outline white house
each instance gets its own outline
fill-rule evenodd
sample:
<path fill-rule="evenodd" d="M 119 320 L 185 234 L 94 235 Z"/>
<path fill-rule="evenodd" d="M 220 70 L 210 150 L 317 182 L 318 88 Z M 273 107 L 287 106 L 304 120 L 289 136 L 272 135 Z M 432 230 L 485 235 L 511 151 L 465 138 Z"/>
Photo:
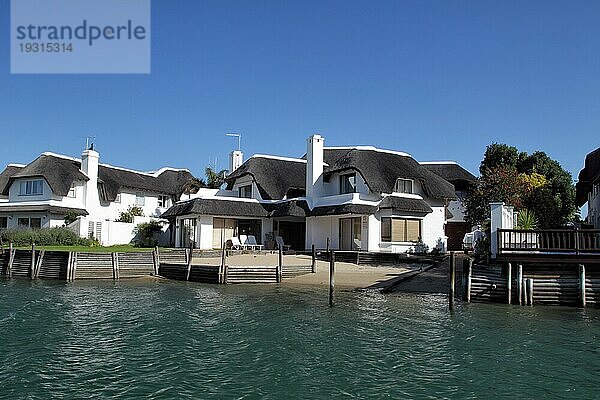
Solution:
<path fill-rule="evenodd" d="M 462 243 L 465 234 L 473 230 L 471 225 L 466 221 L 465 214 L 466 212 L 465 201 L 469 192 L 473 189 L 477 179 L 475 176 L 457 163 L 452 161 L 433 161 L 431 162 L 421 162 L 421 165 L 453 184 L 456 198 L 448 202 L 446 220 L 445 233 L 448 238 L 448 250 L 462 250 Z"/>
<path fill-rule="evenodd" d="M 122 212 L 135 205 L 142 208 L 145 219 L 139 219 L 135 222 L 157 218 L 175 202 L 179 200 L 186 184 L 193 176 L 188 170 L 164 168 L 152 173 L 141 172 L 99 163 L 99 153 L 91 149 L 83 152 L 80 159 L 52 153 L 44 153 L 27 165 L 11 164 L 0 174 L 0 229 L 23 227 L 40 228 L 63 226 L 65 222 L 65 216 L 71 214 L 78 215 L 78 220 L 70 226 L 83 237 L 94 237 L 105 245 L 127 243 L 133 238 L 132 224 L 120 225 L 114 222 Z"/>
<path fill-rule="evenodd" d="M 306 156 L 302 158 L 291 158 L 263 155 L 255 155 L 238 167 L 241 157 L 233 163 L 225 190 L 201 190 L 197 198 L 177 203 L 162 215 L 176 226 L 175 246 L 187 246 L 191 244 L 202 249 L 220 248 L 231 236 L 254 235 L 260 243 L 271 236 L 281 236 L 286 243 L 299 250 L 308 249 L 313 244 L 318 248 L 326 248 L 328 240 L 332 249 L 384 252 L 400 252 L 438 249 L 446 251 L 445 227 L 448 203 L 456 198 L 454 185 L 419 163 L 409 154 L 367 146 L 345 147 L 324 147 L 324 137 L 313 135 L 308 139 Z"/>
<path fill-rule="evenodd" d="M 587 203 L 588 211 L 586 222 L 596 229 L 600 229 L 600 147 L 586 155 L 584 167 L 580 172 L 576 186 L 576 203 L 579 208 Z"/>

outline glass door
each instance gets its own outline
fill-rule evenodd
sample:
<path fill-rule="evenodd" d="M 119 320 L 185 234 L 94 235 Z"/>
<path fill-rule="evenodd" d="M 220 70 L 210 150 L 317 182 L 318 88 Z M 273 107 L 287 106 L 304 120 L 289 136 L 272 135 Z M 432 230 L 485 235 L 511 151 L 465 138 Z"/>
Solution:
<path fill-rule="evenodd" d="M 361 217 L 354 217 L 352 218 L 341 218 L 339 224 L 339 246 L 340 250 L 360 250 L 362 246 L 361 245 Z"/>

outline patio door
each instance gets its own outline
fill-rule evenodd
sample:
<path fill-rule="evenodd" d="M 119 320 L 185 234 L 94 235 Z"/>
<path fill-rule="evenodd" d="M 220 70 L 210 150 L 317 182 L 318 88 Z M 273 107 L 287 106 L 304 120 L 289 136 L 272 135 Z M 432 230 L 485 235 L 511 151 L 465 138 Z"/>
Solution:
<path fill-rule="evenodd" d="M 213 218 L 213 241 L 212 248 L 218 249 L 222 248 L 222 244 L 236 235 L 236 219 L 217 218 Z"/>
<path fill-rule="evenodd" d="M 354 217 L 352 218 L 341 218 L 339 221 L 339 246 L 340 250 L 360 250 L 362 246 L 361 245 L 361 217 Z"/>

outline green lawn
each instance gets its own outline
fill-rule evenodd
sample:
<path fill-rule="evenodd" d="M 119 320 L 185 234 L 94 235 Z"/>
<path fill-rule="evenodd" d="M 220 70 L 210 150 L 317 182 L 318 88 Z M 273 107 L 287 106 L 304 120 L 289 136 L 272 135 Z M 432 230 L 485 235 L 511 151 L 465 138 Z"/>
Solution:
<path fill-rule="evenodd" d="M 153 248 L 142 248 L 136 247 L 129 245 L 114 245 L 116 246 L 102 247 L 74 246 L 36 246 L 36 250 L 58 251 L 77 252 L 109 253 L 118 252 L 149 252 L 153 250 Z M 31 249 L 30 245 L 29 247 L 15 247 L 18 249 Z M 5 250 L 8 246 L 4 246 Z"/>

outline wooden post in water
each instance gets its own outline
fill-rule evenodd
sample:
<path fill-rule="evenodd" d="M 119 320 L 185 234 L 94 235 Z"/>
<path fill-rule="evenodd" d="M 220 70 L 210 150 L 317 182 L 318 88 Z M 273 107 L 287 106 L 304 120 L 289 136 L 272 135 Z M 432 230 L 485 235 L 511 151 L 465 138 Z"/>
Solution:
<path fill-rule="evenodd" d="M 113 280 L 117 280 L 118 278 L 118 267 L 117 254 L 113 252 L 114 253 L 111 253 L 112 260 L 113 274 Z"/>
<path fill-rule="evenodd" d="M 41 250 L 40 252 L 39 250 L 38 256 L 35 263 L 34 274 L 33 278 L 38 278 L 41 267 L 43 260 L 43 258 L 45 254 L 45 250 Z"/>
<path fill-rule="evenodd" d="M 74 252 L 73 257 L 73 261 L 71 271 L 71 281 L 74 281 L 76 277 L 76 271 L 78 263 L 78 253 L 76 252 Z"/>
<path fill-rule="evenodd" d="M 71 273 L 73 260 L 73 252 L 69 252 L 67 265 L 66 272 L 66 281 L 69 282 L 70 280 Z"/>
<path fill-rule="evenodd" d="M 466 298 L 467 302 L 471 302 L 472 277 L 473 265 L 473 258 L 469 257 L 467 260 L 467 267 L 466 288 Z"/>
<path fill-rule="evenodd" d="M 12 278 L 12 268 L 14 261 L 14 257 L 15 251 L 13 248 L 13 244 L 11 241 L 9 244 L 9 255 L 8 270 L 8 274 L 9 278 Z"/>
<path fill-rule="evenodd" d="M 517 277 L 517 283 L 518 301 L 519 305 L 523 305 L 523 268 L 522 264 L 518 264 Z"/>
<path fill-rule="evenodd" d="M 449 309 L 452 310 L 454 309 L 455 285 L 455 275 L 456 271 L 455 258 L 455 254 L 452 250 L 450 253 L 450 278 L 449 301 Z"/>
<path fill-rule="evenodd" d="M 283 257 L 283 246 L 279 246 L 278 257 L 278 264 L 276 272 L 277 283 L 280 283 L 282 280 Z"/>
<path fill-rule="evenodd" d="M 226 256 L 225 243 L 223 243 L 221 255 L 221 264 L 220 262 L 219 272 L 218 283 L 222 284 L 225 283 L 225 276 L 224 278 L 225 270 Z"/>
<path fill-rule="evenodd" d="M 154 275 L 158 275 L 160 266 L 160 259 L 159 250 L 158 246 L 155 246 L 153 254 L 154 268 Z"/>
<path fill-rule="evenodd" d="M 507 263 L 507 304 L 511 305 L 512 293 L 512 267 L 511 263 Z"/>
<path fill-rule="evenodd" d="M 189 254 L 189 255 L 187 258 L 187 266 L 186 281 L 189 281 L 191 271 L 192 257 L 192 253 L 191 246 L 189 250 L 188 248 Z"/>
<path fill-rule="evenodd" d="M 335 284 L 334 280 L 335 266 L 335 252 L 332 250 L 330 253 L 330 257 L 329 276 L 330 280 L 329 285 L 329 305 L 333 307 L 334 301 L 334 288 Z"/>
<path fill-rule="evenodd" d="M 312 244 L 311 249 L 311 256 L 312 254 L 311 263 L 311 271 L 312 273 L 316 273 L 316 253 L 315 246 L 316 245 Z"/>
<path fill-rule="evenodd" d="M 527 281 L 527 287 L 528 301 L 527 301 L 529 306 L 532 306 L 533 304 L 533 298 L 534 282 L 532 278 L 528 278 Z"/>
<path fill-rule="evenodd" d="M 30 279 L 33 279 L 34 278 L 35 260 L 35 245 L 36 244 L 32 243 L 31 248 L 31 261 L 29 271 L 29 275 Z"/>
<path fill-rule="evenodd" d="M 327 237 L 326 242 L 326 254 L 329 255 L 330 255 L 330 239 L 331 238 Z"/>
<path fill-rule="evenodd" d="M 586 307 L 586 282 L 585 265 L 580 263 L 579 268 L 579 275 L 580 297 L 580 302 L 581 307 Z"/>

